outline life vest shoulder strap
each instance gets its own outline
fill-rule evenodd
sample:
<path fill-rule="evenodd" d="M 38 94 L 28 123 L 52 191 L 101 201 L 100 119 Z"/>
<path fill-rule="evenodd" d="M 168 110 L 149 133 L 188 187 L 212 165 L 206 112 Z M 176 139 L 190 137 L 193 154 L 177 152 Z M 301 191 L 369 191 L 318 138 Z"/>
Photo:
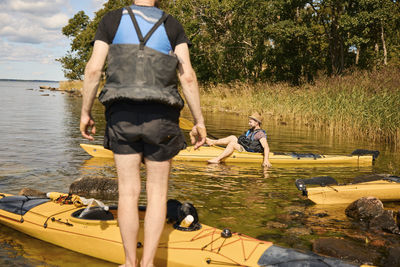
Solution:
<path fill-rule="evenodd" d="M 125 8 L 128 12 L 131 18 L 133 24 L 137 33 L 140 44 L 140 49 L 143 50 L 147 42 L 150 38 L 151 36 L 157 29 L 167 18 L 169 16 L 167 13 L 163 12 L 163 14 L 161 18 L 157 21 L 146 35 L 146 36 L 143 37 L 143 36 L 137 21 L 130 6 L 126 6 Z"/>

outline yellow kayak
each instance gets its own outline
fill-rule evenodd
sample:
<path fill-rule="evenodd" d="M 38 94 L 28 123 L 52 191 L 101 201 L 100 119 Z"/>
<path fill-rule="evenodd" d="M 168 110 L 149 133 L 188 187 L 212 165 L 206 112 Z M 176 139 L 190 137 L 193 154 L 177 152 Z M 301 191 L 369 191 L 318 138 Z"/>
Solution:
<path fill-rule="evenodd" d="M 51 192 L 49 198 L 42 198 L 22 196 L 15 196 L 7 194 L 0 194 L 0 222 L 5 225 L 24 233 L 47 242 L 84 254 L 107 261 L 119 264 L 124 263 L 124 252 L 117 221 L 117 207 L 106 207 L 92 206 L 88 207 L 82 204 L 80 196 Z M 196 224 L 187 228 L 179 226 L 178 223 L 169 223 L 174 216 L 167 215 L 166 225 L 162 234 L 155 261 L 156 266 L 184 267 L 219 266 L 267 266 L 279 263 L 299 263 L 291 266 L 304 266 L 310 264 L 314 266 L 354 266 L 336 259 L 323 257 L 312 253 L 308 254 L 276 246 L 269 242 L 258 240 L 239 233 L 230 232 L 226 229 L 222 230 L 196 222 Z M 142 253 L 143 231 L 140 231 L 138 239 L 138 258 Z M 140 208 L 140 215 L 141 230 L 143 228 L 143 220 L 146 208 Z"/>
<path fill-rule="evenodd" d="M 269 159 L 272 164 L 281 164 L 286 165 L 299 164 L 303 166 L 310 165 L 353 165 L 366 166 L 371 165 L 374 159 L 374 155 L 363 153 L 348 155 L 322 155 L 310 153 L 269 153 Z M 203 146 L 196 150 L 195 150 L 193 146 L 190 146 L 185 149 L 181 150 L 178 155 L 174 157 L 174 160 L 181 161 L 193 161 L 204 162 L 217 156 L 225 149 L 223 147 L 213 146 Z M 243 152 L 236 151 L 224 161 L 228 163 L 254 163 L 261 164 L 263 161 L 263 156 L 261 153 Z M 113 158 L 113 152 L 103 147 L 104 146 L 85 144 L 80 144 L 81 147 L 89 154 L 94 157 Z"/>
<path fill-rule="evenodd" d="M 317 204 L 348 204 L 362 197 L 374 196 L 384 202 L 387 201 L 400 201 L 400 177 L 390 177 L 378 180 L 344 185 L 338 185 L 334 182 L 323 182 L 324 186 L 312 187 L 307 188 L 305 184 L 314 184 L 304 179 L 300 179 L 296 180 L 296 186 L 302 191 L 303 195 L 308 197 L 312 201 Z M 327 178 L 325 177 L 315 177 L 308 180 L 322 180 L 314 178 Z"/>

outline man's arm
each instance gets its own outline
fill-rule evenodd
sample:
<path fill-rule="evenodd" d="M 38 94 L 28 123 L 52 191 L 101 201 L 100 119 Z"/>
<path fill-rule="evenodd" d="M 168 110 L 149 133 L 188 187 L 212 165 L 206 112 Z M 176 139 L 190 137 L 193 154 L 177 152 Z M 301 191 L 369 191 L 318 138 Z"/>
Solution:
<path fill-rule="evenodd" d="M 262 165 L 265 167 L 272 167 L 271 163 L 269 161 L 269 153 L 270 151 L 268 143 L 266 138 L 264 137 L 259 140 L 264 149 L 264 160 Z"/>
<path fill-rule="evenodd" d="M 84 80 L 83 87 L 82 96 L 83 96 L 81 113 L 80 128 L 81 133 L 83 137 L 93 141 L 95 139 L 90 135 L 95 134 L 96 130 L 94 121 L 91 115 L 91 111 L 95 97 L 97 92 L 101 77 L 101 75 L 108 52 L 109 46 L 108 44 L 102 41 L 97 40 L 94 44 L 93 52 L 85 68 Z M 89 130 L 90 126 L 91 128 L 90 133 Z"/>
<path fill-rule="evenodd" d="M 179 60 L 179 71 L 178 76 L 182 86 L 182 90 L 187 103 L 194 119 L 195 124 L 190 134 L 192 143 L 195 144 L 195 148 L 197 148 L 204 144 L 206 139 L 206 130 L 203 117 L 200 106 L 200 99 L 197 78 L 191 64 L 190 59 L 188 45 L 185 43 L 181 43 L 175 47 L 175 53 Z M 197 136 L 197 142 L 194 137 L 194 136 Z"/>

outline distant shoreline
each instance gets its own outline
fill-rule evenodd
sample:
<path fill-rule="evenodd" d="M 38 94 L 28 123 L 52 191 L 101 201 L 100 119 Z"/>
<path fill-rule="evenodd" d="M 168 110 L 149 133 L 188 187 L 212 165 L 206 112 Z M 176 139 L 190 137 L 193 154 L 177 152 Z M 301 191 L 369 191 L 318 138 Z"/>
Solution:
<path fill-rule="evenodd" d="M 21 82 L 44 82 L 59 83 L 59 81 L 47 80 L 32 80 L 16 79 L 0 79 L 0 81 L 6 81 Z"/>

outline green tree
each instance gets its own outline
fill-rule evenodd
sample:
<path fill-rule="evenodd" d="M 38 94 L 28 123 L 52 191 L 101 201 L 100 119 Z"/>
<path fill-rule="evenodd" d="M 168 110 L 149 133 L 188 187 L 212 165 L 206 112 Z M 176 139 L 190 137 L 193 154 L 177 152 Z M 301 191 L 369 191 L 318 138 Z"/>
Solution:
<path fill-rule="evenodd" d="M 289 1 L 274 1 L 274 4 L 276 12 L 273 23 L 269 23 L 266 27 L 266 32 L 273 44 L 268 50 L 266 57 L 266 62 L 269 66 L 264 72 L 268 79 L 274 81 L 288 81 L 294 84 L 299 84 L 305 81 L 312 81 L 318 70 L 323 67 L 324 57 L 323 51 L 326 46 L 320 36 L 324 29 L 313 20 L 313 11 L 306 1 L 293 0 Z"/>
<path fill-rule="evenodd" d="M 83 11 L 79 11 L 74 17 L 70 19 L 68 25 L 62 28 L 62 33 L 66 36 L 71 39 L 71 49 L 67 53 L 67 55 L 57 60 L 61 63 L 63 68 L 65 77 L 71 80 L 79 80 L 83 74 L 84 69 L 86 61 L 85 60 L 85 53 L 88 48 L 84 44 L 84 33 L 88 26 L 90 22 L 89 18 Z"/>
<path fill-rule="evenodd" d="M 324 35 L 325 41 L 328 45 L 328 58 L 326 66 L 328 74 L 341 74 L 345 66 L 345 57 L 349 48 L 346 44 L 345 40 L 346 36 L 343 26 L 340 22 L 342 18 L 346 13 L 349 2 L 348 0 L 313 0 L 308 3 L 313 9 L 315 13 L 316 22 L 324 27 Z"/>
<path fill-rule="evenodd" d="M 349 6 L 349 10 L 344 18 L 343 23 L 345 28 L 349 33 L 348 43 L 356 48 L 356 65 L 360 64 L 362 68 L 367 68 L 374 67 L 380 64 L 387 65 L 392 49 L 394 43 L 398 43 L 398 39 L 395 34 L 398 33 L 400 18 L 399 5 L 396 1 L 388 0 L 361 0 L 351 2 Z"/>
<path fill-rule="evenodd" d="M 313 81 L 318 72 L 324 72 L 330 75 L 341 75 L 346 69 L 359 68 L 371 68 L 394 61 L 400 62 L 400 3 L 395 0 L 246 0 L 164 0 L 160 2 L 162 9 L 171 14 L 181 22 L 189 39 L 193 44 L 191 48 L 191 59 L 200 80 L 204 82 L 257 81 L 285 81 L 295 84 Z M 99 22 L 106 12 L 131 4 L 131 0 L 108 0 L 91 21 L 82 11 L 77 13 L 63 29 L 63 34 L 71 39 L 71 48 L 64 57 L 58 59 L 62 64 L 66 78 L 72 79 L 82 79 L 84 67 L 91 54 L 91 43 Z"/>
<path fill-rule="evenodd" d="M 71 40 L 71 48 L 64 57 L 57 59 L 61 64 L 66 78 L 70 80 L 81 80 L 83 77 L 86 64 L 90 57 L 92 50 L 92 43 L 99 23 L 101 19 L 107 12 L 130 4 L 132 0 L 110 0 L 103 5 L 103 8 L 96 12 L 93 21 L 83 11 L 79 11 L 69 22 L 62 30 L 62 33 Z"/>

